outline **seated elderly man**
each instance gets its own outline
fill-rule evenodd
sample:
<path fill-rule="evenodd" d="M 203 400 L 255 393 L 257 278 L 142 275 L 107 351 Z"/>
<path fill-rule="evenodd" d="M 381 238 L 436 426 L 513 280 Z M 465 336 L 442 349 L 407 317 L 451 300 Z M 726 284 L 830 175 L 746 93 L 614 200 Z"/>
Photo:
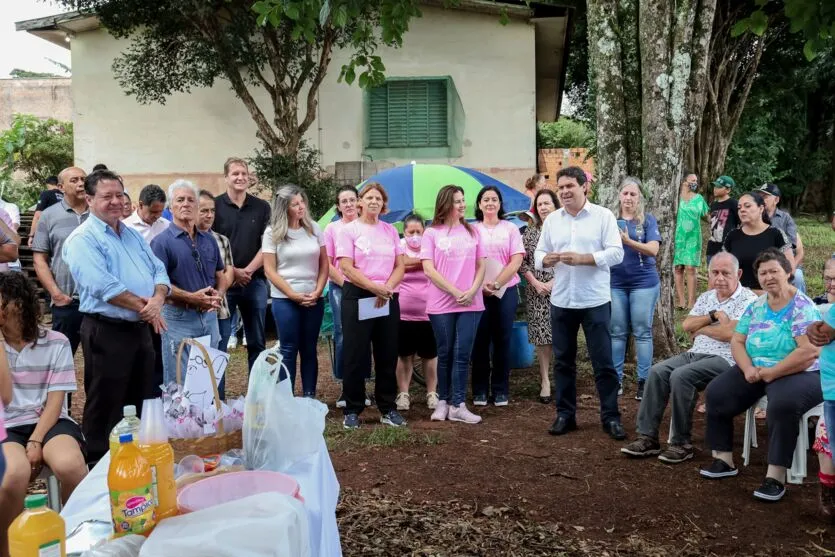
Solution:
<path fill-rule="evenodd" d="M 818 305 L 823 315 L 835 301 L 835 255 L 826 260 L 823 272 L 824 286 L 825 290 L 823 294 L 813 299 L 816 305 Z"/>
<path fill-rule="evenodd" d="M 788 282 L 792 267 L 786 255 L 776 248 L 766 248 L 755 261 L 753 267 L 765 293 L 751 304 L 740 319 L 731 341 L 731 349 L 736 365 L 711 382 L 706 391 L 707 407 L 706 441 L 713 454 L 714 462 L 700 470 L 701 476 L 711 479 L 720 479 L 738 475 L 733 462 L 733 423 L 736 416 L 744 412 L 764 396 L 768 397 L 767 425 L 768 429 L 768 468 L 763 483 L 753 494 L 758 500 L 774 502 L 784 497 L 786 469 L 791 466 L 801 417 L 806 412 L 823 401 L 818 359 L 819 349 L 810 342 L 807 329 L 822 318 L 813 301 Z"/>
<path fill-rule="evenodd" d="M 720 252 L 711 258 L 709 269 L 709 290 L 700 296 L 683 324 L 683 329 L 695 339 L 689 351 L 655 364 L 650 370 L 637 419 L 638 438 L 620 450 L 630 457 L 645 457 L 658 455 L 659 460 L 672 464 L 680 463 L 693 457 L 694 449 L 691 443 L 692 412 L 698 392 L 703 391 L 713 379 L 731 368 L 734 362 L 731 353 L 730 340 L 738 320 L 748 306 L 757 296 L 738 282 L 742 272 L 736 257 L 727 252 Z M 659 441 L 659 427 L 666 405 L 671 397 L 672 435 L 668 448 L 662 452 Z"/>
<path fill-rule="evenodd" d="M 162 346 L 164 381 L 166 385 L 176 379 L 176 356 L 182 339 L 210 336 L 211 348 L 217 348 L 220 338 L 217 314 L 221 301 L 220 292 L 225 292 L 228 286 L 224 272 L 224 263 L 217 243 L 210 232 L 201 231 L 197 226 L 199 190 L 192 183 L 185 180 L 178 180 L 170 185 L 168 194 L 174 222 L 151 241 L 151 249 L 164 266 L 171 281 L 172 291 L 161 313 L 167 324 L 167 330 L 162 332 Z"/>

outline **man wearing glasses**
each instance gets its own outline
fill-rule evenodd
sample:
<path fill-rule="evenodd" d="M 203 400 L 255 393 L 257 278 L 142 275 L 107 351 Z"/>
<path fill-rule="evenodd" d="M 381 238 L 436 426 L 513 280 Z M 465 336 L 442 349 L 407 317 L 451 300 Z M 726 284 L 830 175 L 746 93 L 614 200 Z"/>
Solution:
<path fill-rule="evenodd" d="M 107 452 L 109 432 L 122 419 L 122 409 L 126 404 L 141 408 L 143 399 L 150 398 L 153 392 L 154 351 L 151 336 L 151 328 L 159 333 L 167 327 L 160 311 L 170 290 L 170 283 L 164 267 L 138 233 L 121 222 L 124 197 L 124 188 L 119 176 L 107 170 L 90 173 L 83 182 L 90 214 L 66 239 L 62 247 L 62 258 L 68 265 L 80 299 L 79 310 L 83 315 L 80 332 L 85 365 L 84 382 L 86 396 L 82 426 L 88 449 L 88 461 L 95 462 Z"/>
<path fill-rule="evenodd" d="M 210 233 L 202 231 L 197 227 L 199 191 L 194 184 L 185 180 L 177 180 L 169 186 L 168 197 L 173 219 L 169 227 L 152 240 L 151 248 L 166 269 L 171 280 L 172 292 L 161 312 L 167 324 L 167 330 L 162 333 L 162 349 L 164 381 L 166 385 L 176 380 L 176 357 L 181 341 L 186 338 L 210 337 L 210 346 L 217 349 L 220 338 L 217 314 L 221 299 L 219 291 L 225 291 L 227 287 L 223 261 L 216 241 Z M 183 350 L 182 366 L 185 370 L 187 351 Z"/>

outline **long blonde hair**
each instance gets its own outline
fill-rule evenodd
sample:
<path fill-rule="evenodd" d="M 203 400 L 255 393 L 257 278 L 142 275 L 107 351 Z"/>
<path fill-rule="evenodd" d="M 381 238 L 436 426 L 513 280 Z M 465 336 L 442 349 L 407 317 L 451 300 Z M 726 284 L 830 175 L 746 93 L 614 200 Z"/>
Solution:
<path fill-rule="evenodd" d="M 642 184 L 641 180 L 633 176 L 626 176 L 621 182 L 618 188 L 618 194 L 628 185 L 635 185 L 639 191 L 638 200 L 635 211 L 635 219 L 639 224 L 643 224 L 645 217 L 645 202 L 643 194 Z M 620 195 L 616 197 L 613 211 L 617 218 L 621 218 L 621 210 Z"/>
<path fill-rule="evenodd" d="M 299 187 L 292 184 L 287 184 L 278 189 L 272 202 L 271 215 L 271 230 L 273 241 L 276 245 L 288 239 L 288 232 L 289 226 L 288 211 L 293 198 L 297 195 L 301 196 L 306 206 L 308 205 L 308 199 L 304 191 Z M 309 236 L 314 236 L 313 225 L 308 212 L 306 211 L 300 223 Z"/>

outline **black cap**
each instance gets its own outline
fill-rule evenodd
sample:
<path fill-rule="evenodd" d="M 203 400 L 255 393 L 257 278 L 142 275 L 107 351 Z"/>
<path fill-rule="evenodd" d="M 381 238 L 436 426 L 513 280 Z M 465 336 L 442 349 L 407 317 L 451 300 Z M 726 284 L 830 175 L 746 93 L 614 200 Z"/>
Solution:
<path fill-rule="evenodd" d="M 765 183 L 757 190 L 763 193 L 777 197 L 781 197 L 781 192 L 777 185 L 772 183 Z"/>

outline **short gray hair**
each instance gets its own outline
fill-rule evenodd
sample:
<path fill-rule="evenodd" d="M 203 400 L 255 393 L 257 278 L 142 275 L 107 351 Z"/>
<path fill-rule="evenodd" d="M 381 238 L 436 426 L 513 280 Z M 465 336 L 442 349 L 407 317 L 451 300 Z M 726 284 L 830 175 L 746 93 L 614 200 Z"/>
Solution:
<path fill-rule="evenodd" d="M 721 251 L 712 256 L 710 265 L 709 266 L 709 270 L 715 260 L 722 258 L 730 259 L 735 273 L 737 273 L 739 269 L 739 262 L 737 258 L 732 253 L 725 251 Z"/>
<path fill-rule="evenodd" d="M 177 190 L 184 189 L 189 189 L 194 193 L 195 200 L 199 199 L 199 189 L 191 182 L 187 180 L 183 179 L 178 179 L 171 184 L 168 188 L 168 196 L 169 202 L 174 199 L 174 194 Z"/>

